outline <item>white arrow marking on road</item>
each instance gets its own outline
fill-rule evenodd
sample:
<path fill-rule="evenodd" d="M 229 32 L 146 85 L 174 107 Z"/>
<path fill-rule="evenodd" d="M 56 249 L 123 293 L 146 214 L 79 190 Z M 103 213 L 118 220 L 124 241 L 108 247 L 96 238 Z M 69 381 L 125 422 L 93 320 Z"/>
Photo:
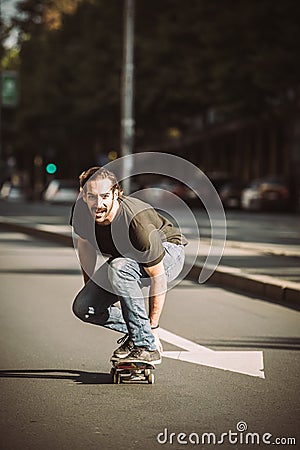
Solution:
<path fill-rule="evenodd" d="M 164 351 L 162 356 L 169 358 L 216 368 L 244 374 L 265 379 L 264 371 L 263 352 L 261 351 L 215 351 L 203 346 L 197 344 L 189 340 L 172 333 L 164 329 L 160 329 L 160 338 L 164 341 L 172 344 L 185 350 L 186 351 Z"/>

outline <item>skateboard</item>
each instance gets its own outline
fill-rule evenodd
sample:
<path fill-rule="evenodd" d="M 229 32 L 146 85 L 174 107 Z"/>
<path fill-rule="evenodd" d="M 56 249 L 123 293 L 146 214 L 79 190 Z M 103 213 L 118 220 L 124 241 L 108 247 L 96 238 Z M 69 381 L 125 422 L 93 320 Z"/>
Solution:
<path fill-rule="evenodd" d="M 139 362 L 140 361 L 132 362 L 126 362 L 121 360 L 113 361 L 112 359 L 113 368 L 112 366 L 111 372 L 113 379 L 114 384 L 126 383 L 147 381 L 150 385 L 154 383 L 154 375 L 151 371 L 155 369 L 155 366 L 149 363 Z"/>

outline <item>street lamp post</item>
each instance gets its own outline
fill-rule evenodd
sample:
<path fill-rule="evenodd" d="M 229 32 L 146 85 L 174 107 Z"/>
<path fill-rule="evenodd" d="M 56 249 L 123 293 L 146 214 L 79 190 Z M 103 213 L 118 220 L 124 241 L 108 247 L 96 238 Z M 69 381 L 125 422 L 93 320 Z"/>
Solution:
<path fill-rule="evenodd" d="M 125 0 L 124 7 L 124 28 L 123 51 L 122 81 L 121 84 L 121 152 L 122 156 L 127 156 L 124 160 L 123 165 L 122 182 L 125 193 L 130 194 L 130 177 L 132 166 L 132 158 L 128 157 L 133 152 L 134 130 L 133 104 L 134 90 L 134 11 L 135 7 L 134 0 Z"/>

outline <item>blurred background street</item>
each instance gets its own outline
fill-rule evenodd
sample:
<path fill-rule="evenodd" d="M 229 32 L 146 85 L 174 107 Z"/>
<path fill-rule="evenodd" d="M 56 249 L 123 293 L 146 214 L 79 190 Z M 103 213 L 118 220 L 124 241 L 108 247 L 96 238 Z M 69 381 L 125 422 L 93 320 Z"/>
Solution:
<path fill-rule="evenodd" d="M 299 375 L 300 235 L 300 3 L 295 0 L 237 2 L 230 0 L 45 0 L 0 0 L 0 276 L 1 280 L 0 339 L 1 450 L 48 449 L 149 449 L 162 447 L 155 438 L 167 428 L 170 433 L 212 432 L 221 435 L 244 420 L 249 431 L 281 437 L 280 446 L 288 446 L 287 437 L 299 439 Z M 80 323 L 71 312 L 72 301 L 83 282 L 72 242 L 69 220 L 71 206 L 79 194 L 78 176 L 88 167 L 121 161 L 130 156 L 132 164 L 123 163 L 120 177 L 126 195 L 136 195 L 171 216 L 189 240 L 186 259 L 189 275 L 169 293 L 162 321 L 165 351 L 162 366 L 156 370 L 156 385 L 112 386 L 109 359 L 118 337 L 110 331 Z M 227 240 L 220 263 L 207 283 L 199 285 L 198 278 L 211 247 L 212 230 L 206 205 L 210 206 L 215 188 L 226 214 Z M 135 175 L 135 154 L 145 155 L 146 164 L 162 153 L 179 158 L 195 167 L 195 176 L 186 172 L 183 163 L 181 179 L 152 171 Z M 201 181 L 202 171 L 212 183 L 210 192 Z M 213 251 L 222 253 L 223 239 L 215 240 Z M 223 449 L 243 448 L 243 444 L 226 443 Z M 181 448 L 181 444 L 168 442 L 163 447 Z M 206 442 L 198 448 L 217 448 Z M 188 217 L 182 202 L 192 213 Z M 172 207 L 170 195 L 177 200 Z"/>
<path fill-rule="evenodd" d="M 300 238 L 299 215 L 275 212 L 260 213 L 230 210 L 226 212 L 227 228 L 227 239 L 223 255 L 220 264 L 229 267 L 241 270 L 245 273 L 252 274 L 268 275 L 278 280 L 286 280 L 293 282 L 300 283 Z M 70 205 L 51 204 L 38 202 L 32 203 L 21 203 L 0 201 L 0 224 L 9 226 L 13 224 L 27 228 L 65 236 L 71 236 L 71 228 L 69 224 L 71 207 Z M 203 264 L 208 252 L 211 238 L 211 225 L 205 209 L 193 208 L 193 216 L 195 223 L 185 214 L 185 210 L 178 208 L 173 212 L 177 223 L 189 241 L 186 254 L 198 255 Z M 169 209 L 162 199 L 160 203 L 162 209 Z M 195 246 L 198 241 L 198 234 L 200 239 L 199 249 Z"/>
<path fill-rule="evenodd" d="M 221 9 L 218 1 L 190 0 L 184 9 L 180 0 L 151 1 L 140 0 L 136 6 L 134 0 L 113 1 L 71 0 L 1 0 L 1 67 L 2 71 L 0 173 L 1 197 L 20 196 L 36 200 L 42 199 L 51 181 L 58 180 L 66 187 L 76 189 L 77 176 L 90 165 L 101 165 L 127 154 L 150 151 L 165 152 L 185 158 L 208 175 L 218 191 L 226 207 L 259 210 L 269 209 L 299 211 L 300 149 L 299 78 L 300 7 L 297 1 L 274 2 L 270 0 L 237 3 L 226 0 Z M 165 185 L 166 181 L 150 175 L 147 180 L 142 177 L 124 182 L 130 191 L 145 185 Z M 45 196 L 53 196 L 58 186 L 56 181 Z"/>

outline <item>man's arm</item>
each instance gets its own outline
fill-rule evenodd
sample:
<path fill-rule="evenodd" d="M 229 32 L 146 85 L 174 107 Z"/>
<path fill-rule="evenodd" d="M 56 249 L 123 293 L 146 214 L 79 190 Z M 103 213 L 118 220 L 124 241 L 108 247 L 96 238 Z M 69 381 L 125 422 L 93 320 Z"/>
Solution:
<path fill-rule="evenodd" d="M 162 353 L 163 349 L 159 339 L 159 330 L 158 332 L 159 320 L 161 315 L 165 300 L 167 289 L 167 279 L 164 268 L 163 261 L 151 267 L 144 267 L 145 270 L 150 277 L 151 278 L 151 282 L 149 298 L 149 315 L 151 327 L 154 328 L 152 331 L 154 335 L 157 349 Z"/>
<path fill-rule="evenodd" d="M 149 315 L 151 327 L 155 327 L 159 325 L 159 321 L 160 317 L 163 307 L 166 295 L 167 285 L 167 280 L 164 268 L 163 261 L 151 267 L 146 267 L 144 268 L 147 273 L 151 279 L 151 284 L 149 298 Z"/>
<path fill-rule="evenodd" d="M 85 284 L 87 283 L 94 272 L 96 263 L 97 256 L 96 251 L 92 245 L 86 240 L 83 239 L 79 237 L 78 240 L 78 254 L 81 266 L 81 268 Z"/>

